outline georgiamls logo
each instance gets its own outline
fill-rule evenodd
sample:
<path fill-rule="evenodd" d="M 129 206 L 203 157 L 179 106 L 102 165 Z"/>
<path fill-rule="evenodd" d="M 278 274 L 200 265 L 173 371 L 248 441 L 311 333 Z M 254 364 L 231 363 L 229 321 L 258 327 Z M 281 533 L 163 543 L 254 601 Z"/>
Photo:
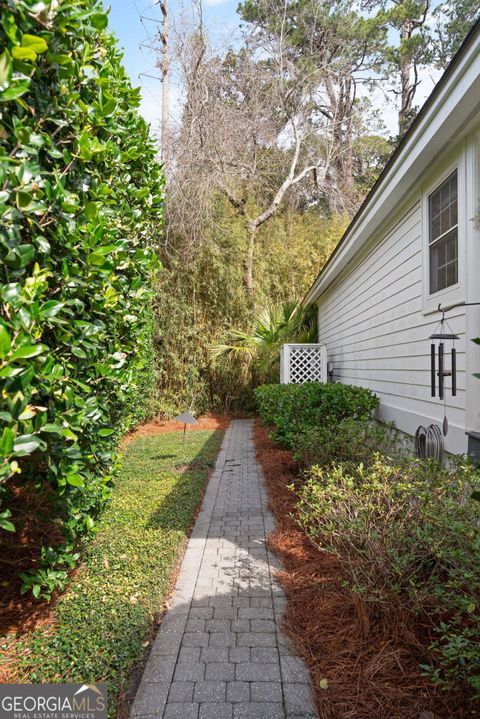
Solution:
<path fill-rule="evenodd" d="M 74 684 L 58 685 L 0 685 L 0 719 L 107 719 L 107 686 L 103 684 Z"/>

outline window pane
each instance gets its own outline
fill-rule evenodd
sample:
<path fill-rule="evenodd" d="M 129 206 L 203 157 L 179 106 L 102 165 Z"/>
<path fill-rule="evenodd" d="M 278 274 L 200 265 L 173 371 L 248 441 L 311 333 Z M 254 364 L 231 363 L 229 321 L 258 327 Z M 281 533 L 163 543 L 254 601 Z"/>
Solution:
<path fill-rule="evenodd" d="M 441 195 L 441 210 L 443 210 L 448 207 L 450 199 L 450 184 L 448 180 L 440 189 Z"/>
<path fill-rule="evenodd" d="M 455 171 L 435 192 L 430 195 L 429 199 L 430 243 L 447 232 L 457 224 L 458 220 L 457 195 L 457 172 Z"/>
<path fill-rule="evenodd" d="M 450 180 L 450 191 L 451 201 L 456 200 L 457 198 L 457 174 L 456 172 L 451 175 Z"/>
<path fill-rule="evenodd" d="M 430 294 L 433 294 L 458 282 L 458 231 L 456 227 L 444 237 L 439 240 L 434 244 L 430 246 Z"/>
<path fill-rule="evenodd" d="M 446 252 L 446 256 L 445 260 L 448 264 L 448 262 L 452 262 L 457 259 L 457 242 L 447 240 L 445 244 Z"/>
<path fill-rule="evenodd" d="M 431 238 L 432 240 L 441 235 L 440 226 L 440 215 L 435 216 L 437 217 L 432 218 L 431 223 Z"/>
<path fill-rule="evenodd" d="M 441 215 L 440 230 L 441 234 L 443 234 L 449 230 L 451 226 L 450 221 L 450 214 L 449 207 L 448 207 L 442 211 Z"/>
<path fill-rule="evenodd" d="M 435 216 L 439 214 L 440 212 L 440 195 L 437 191 L 431 196 L 430 201 L 430 208 L 431 216 Z"/>
<path fill-rule="evenodd" d="M 458 221 L 458 206 L 457 199 L 455 199 L 452 203 L 450 208 L 451 212 L 451 226 L 457 225 Z"/>
<path fill-rule="evenodd" d="M 449 263 L 446 268 L 446 287 L 456 284 L 457 280 L 457 265 L 456 260 L 455 262 Z"/>

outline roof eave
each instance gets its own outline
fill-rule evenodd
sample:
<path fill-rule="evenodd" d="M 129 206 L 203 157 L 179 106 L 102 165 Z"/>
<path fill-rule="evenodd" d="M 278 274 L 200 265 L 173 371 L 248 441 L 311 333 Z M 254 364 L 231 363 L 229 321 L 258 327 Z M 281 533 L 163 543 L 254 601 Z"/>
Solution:
<path fill-rule="evenodd" d="M 345 264 L 376 231 L 381 223 L 397 208 L 412 186 L 451 138 L 457 138 L 459 130 L 464 127 L 480 105 L 480 19 L 474 26 L 393 154 L 341 239 L 331 256 L 304 298 L 304 304 L 310 305 L 317 301 L 326 288 L 344 268 Z"/>

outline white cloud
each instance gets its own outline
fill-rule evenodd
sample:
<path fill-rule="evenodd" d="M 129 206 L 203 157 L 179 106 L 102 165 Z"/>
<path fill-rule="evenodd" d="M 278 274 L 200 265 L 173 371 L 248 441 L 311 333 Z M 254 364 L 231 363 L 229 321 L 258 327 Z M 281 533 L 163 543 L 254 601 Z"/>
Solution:
<path fill-rule="evenodd" d="M 208 6 L 216 6 L 225 4 L 228 2 L 230 2 L 230 0 L 204 0 L 204 4 Z"/>

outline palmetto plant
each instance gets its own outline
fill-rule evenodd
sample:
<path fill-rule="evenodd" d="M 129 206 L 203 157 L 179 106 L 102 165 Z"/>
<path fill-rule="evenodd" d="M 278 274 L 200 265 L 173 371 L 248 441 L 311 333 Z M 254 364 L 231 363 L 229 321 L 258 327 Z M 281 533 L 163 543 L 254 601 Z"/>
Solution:
<path fill-rule="evenodd" d="M 278 366 L 281 346 L 286 343 L 312 343 L 316 341 L 316 317 L 315 308 L 306 308 L 296 301 L 292 301 L 282 304 L 268 306 L 254 320 L 251 332 L 236 329 L 230 330 L 224 342 L 214 345 L 211 349 L 211 357 L 214 362 L 228 362 L 237 364 L 244 371 L 253 371 L 255 378 L 262 381 L 272 376 Z"/>

